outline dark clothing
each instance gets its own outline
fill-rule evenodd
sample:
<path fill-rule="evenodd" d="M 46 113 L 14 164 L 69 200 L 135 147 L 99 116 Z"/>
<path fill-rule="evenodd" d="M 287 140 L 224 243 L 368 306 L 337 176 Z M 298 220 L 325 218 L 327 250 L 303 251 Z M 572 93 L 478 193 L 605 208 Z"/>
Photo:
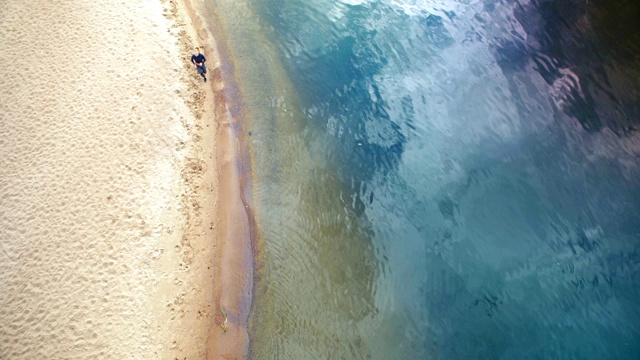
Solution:
<path fill-rule="evenodd" d="M 196 64 L 200 64 L 201 62 L 204 66 L 204 61 L 205 63 L 206 59 L 203 54 L 199 54 L 196 56 L 197 55 L 192 55 L 191 58 L 192 63 Z"/>
<path fill-rule="evenodd" d="M 192 63 L 195 64 L 198 72 L 203 78 L 206 83 L 206 74 L 207 70 L 205 64 L 206 59 L 203 54 L 199 53 L 196 57 L 196 55 L 192 55 L 191 58 Z"/>

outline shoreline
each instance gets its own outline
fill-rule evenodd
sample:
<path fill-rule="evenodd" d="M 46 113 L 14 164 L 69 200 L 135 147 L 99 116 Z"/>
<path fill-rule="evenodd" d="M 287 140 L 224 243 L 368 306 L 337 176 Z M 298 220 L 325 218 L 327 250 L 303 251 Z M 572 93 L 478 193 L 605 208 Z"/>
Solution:
<path fill-rule="evenodd" d="M 216 240 L 219 246 L 219 252 L 216 259 L 218 266 L 214 293 L 215 305 L 215 314 L 207 343 L 207 359 L 230 358 L 247 358 L 249 349 L 248 320 L 252 302 L 254 268 L 253 243 L 255 226 L 251 206 L 251 171 L 250 160 L 242 125 L 242 109 L 238 101 L 240 96 L 238 86 L 233 81 L 233 64 L 225 52 L 226 44 L 221 36 L 215 37 L 209 29 L 213 29 L 215 34 L 222 34 L 221 29 L 210 22 L 212 16 L 218 15 L 209 13 L 203 18 L 204 8 L 196 8 L 190 0 L 181 0 L 184 12 L 191 22 L 192 37 L 197 36 L 204 45 L 206 52 L 216 57 L 216 67 L 210 67 L 210 89 L 213 93 L 213 104 L 218 128 L 216 134 L 216 150 L 219 200 L 216 211 L 218 223 Z"/>

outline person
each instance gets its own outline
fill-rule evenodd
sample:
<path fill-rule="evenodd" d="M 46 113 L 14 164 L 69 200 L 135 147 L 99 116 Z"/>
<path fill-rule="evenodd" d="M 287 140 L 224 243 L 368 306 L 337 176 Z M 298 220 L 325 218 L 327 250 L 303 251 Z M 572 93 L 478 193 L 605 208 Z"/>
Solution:
<path fill-rule="evenodd" d="M 199 74 L 203 77 L 205 83 L 207 81 L 206 74 L 207 70 L 205 64 L 206 60 L 205 56 L 201 53 L 199 48 L 196 48 L 191 57 L 191 61 L 195 66 Z"/>

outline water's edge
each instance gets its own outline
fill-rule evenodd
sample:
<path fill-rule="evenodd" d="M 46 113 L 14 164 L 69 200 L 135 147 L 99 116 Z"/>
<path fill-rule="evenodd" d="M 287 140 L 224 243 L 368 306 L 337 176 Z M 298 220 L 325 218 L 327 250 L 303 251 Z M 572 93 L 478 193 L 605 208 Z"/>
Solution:
<path fill-rule="evenodd" d="M 234 62 L 228 51 L 223 31 L 219 26 L 218 15 L 212 7 L 207 7 L 203 4 L 194 4 L 189 0 L 183 0 L 184 7 L 196 30 L 209 59 L 218 59 L 217 63 L 209 65 L 210 77 L 209 84 L 213 87 L 217 127 L 216 160 L 219 185 L 217 201 L 217 256 L 212 265 L 216 268 L 214 283 L 214 304 L 212 304 L 212 322 L 207 343 L 207 359 L 217 359 L 222 356 L 230 358 L 247 358 L 249 342 L 247 324 L 252 302 L 253 282 L 253 240 L 254 218 L 251 208 L 251 167 L 249 153 L 243 129 L 243 115 L 240 89 L 234 78 Z"/>

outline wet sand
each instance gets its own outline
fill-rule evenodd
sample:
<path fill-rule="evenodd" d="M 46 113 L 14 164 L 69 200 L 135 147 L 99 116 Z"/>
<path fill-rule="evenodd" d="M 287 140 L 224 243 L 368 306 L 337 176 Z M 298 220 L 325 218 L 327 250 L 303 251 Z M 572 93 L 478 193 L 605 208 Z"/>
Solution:
<path fill-rule="evenodd" d="M 242 108 L 239 103 L 240 91 L 234 80 L 233 60 L 229 58 L 226 39 L 223 31 L 219 26 L 218 16 L 225 16 L 216 12 L 212 4 L 184 0 L 182 4 L 190 22 L 187 28 L 196 31 L 191 36 L 200 40 L 209 53 L 215 53 L 218 59 L 218 66 L 211 72 L 213 96 L 215 107 L 215 116 L 219 125 L 217 132 L 217 153 L 219 202 L 225 205 L 218 208 L 217 217 L 217 235 L 218 249 L 216 260 L 220 270 L 216 272 L 218 281 L 214 282 L 214 294 L 215 314 L 207 343 L 207 359 L 247 359 L 249 349 L 248 318 L 252 303 L 253 277 L 253 249 L 255 234 L 251 231 L 255 229 L 251 207 L 251 193 L 250 182 L 251 178 L 250 161 L 243 125 Z"/>
<path fill-rule="evenodd" d="M 204 39 L 191 22 L 185 3 L 166 0 L 37 2 L 16 0 L 0 4 L 0 251 L 0 359 L 189 359 L 218 358 L 219 348 L 210 338 L 221 328 L 220 302 L 224 274 L 243 274 L 245 264 L 224 262 L 223 249 L 234 249 L 227 242 L 229 230 L 247 228 L 237 180 L 232 135 L 225 129 L 223 83 L 215 75 L 218 61 L 212 40 Z M 204 46 L 212 79 L 204 85 L 188 61 L 194 45 Z M 233 303 L 228 303 L 228 335 L 244 332 L 235 328 Z M 231 190 L 219 199 L 221 184 Z"/>

